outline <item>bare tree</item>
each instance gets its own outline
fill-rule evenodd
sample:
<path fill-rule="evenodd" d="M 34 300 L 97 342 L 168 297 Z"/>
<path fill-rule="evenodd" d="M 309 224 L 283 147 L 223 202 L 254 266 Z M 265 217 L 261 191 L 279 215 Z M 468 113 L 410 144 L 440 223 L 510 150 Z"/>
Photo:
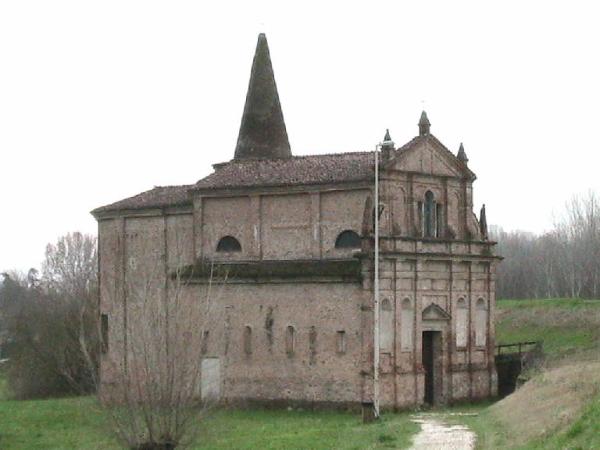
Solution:
<path fill-rule="evenodd" d="M 498 253 L 506 258 L 498 269 L 498 297 L 503 298 L 528 298 L 549 297 L 600 298 L 600 220 L 599 200 L 595 193 L 591 192 L 584 196 L 574 196 L 566 205 L 561 215 L 556 219 L 552 230 L 541 235 L 536 235 L 519 231 L 505 232 L 496 226 L 492 231 L 492 238 L 498 241 Z"/>
<path fill-rule="evenodd" d="M 208 283 L 202 287 L 203 295 L 199 298 L 191 293 L 188 285 L 195 269 L 177 263 L 167 264 L 164 258 L 153 264 L 140 263 L 128 269 L 127 278 L 107 281 L 110 289 L 105 290 L 114 308 L 117 304 L 120 312 L 126 310 L 126 323 L 119 322 L 118 330 L 111 332 L 111 350 L 102 358 L 103 370 L 99 396 L 101 405 L 108 411 L 114 431 L 121 442 L 131 449 L 170 449 L 185 447 L 193 443 L 199 422 L 216 403 L 217 398 L 210 394 L 216 389 L 202 377 L 203 344 L 208 338 L 208 324 L 220 318 L 214 307 L 215 301 L 227 279 L 227 274 L 220 273 L 218 286 L 211 281 L 218 275 L 212 273 L 215 267 L 212 263 L 196 264 L 195 270 L 211 271 Z"/>
<path fill-rule="evenodd" d="M 92 391 L 95 385 L 93 381 L 97 364 L 97 349 L 87 353 L 81 349 L 82 335 L 87 335 L 87 342 L 97 342 L 96 325 L 97 311 L 96 278 L 96 238 L 78 233 L 73 233 L 59 238 L 56 244 L 48 244 L 41 279 L 35 269 L 31 269 L 26 276 L 7 278 L 11 281 L 3 283 L 11 289 L 3 289 L 2 307 L 8 335 L 14 344 L 8 368 L 9 387 L 16 397 L 27 398 L 86 393 Z"/>
<path fill-rule="evenodd" d="M 96 293 L 97 285 L 97 239 L 93 236 L 75 232 L 60 237 L 55 244 L 47 244 L 45 258 L 42 264 L 42 282 L 46 289 L 57 293 L 64 297 L 76 299 L 83 307 L 90 303 L 90 297 Z"/>

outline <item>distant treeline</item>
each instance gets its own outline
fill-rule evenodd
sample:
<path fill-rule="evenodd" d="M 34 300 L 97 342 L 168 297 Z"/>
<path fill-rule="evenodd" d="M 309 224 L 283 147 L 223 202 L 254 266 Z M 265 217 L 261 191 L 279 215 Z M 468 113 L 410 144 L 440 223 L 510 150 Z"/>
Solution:
<path fill-rule="evenodd" d="M 518 231 L 507 232 L 498 227 L 490 227 L 490 239 L 498 241 L 497 254 L 505 258 L 497 269 L 497 298 L 546 298 L 559 297 L 582 298 L 600 298 L 600 213 L 598 196 L 591 192 L 585 196 L 577 196 L 567 203 L 563 212 L 550 231 L 539 235 L 528 232 Z"/>

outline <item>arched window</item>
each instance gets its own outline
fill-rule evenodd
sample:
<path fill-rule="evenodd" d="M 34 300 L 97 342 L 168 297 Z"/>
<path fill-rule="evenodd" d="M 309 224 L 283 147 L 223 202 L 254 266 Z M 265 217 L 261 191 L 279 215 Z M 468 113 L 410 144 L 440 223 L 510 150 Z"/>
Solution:
<path fill-rule="evenodd" d="M 394 320 L 392 304 L 389 299 L 385 298 L 380 305 L 380 351 L 390 352 L 393 350 L 394 336 Z"/>
<path fill-rule="evenodd" d="M 434 237 L 436 232 L 436 222 L 435 218 L 436 212 L 436 206 L 434 198 L 434 195 L 431 191 L 427 191 L 425 195 L 424 212 L 424 237 Z"/>
<path fill-rule="evenodd" d="M 347 230 L 340 233 L 337 238 L 335 244 L 335 248 L 360 248 L 361 244 L 361 240 L 358 234 L 351 230 Z"/>
<path fill-rule="evenodd" d="M 244 352 L 249 356 L 252 352 L 252 328 L 249 326 L 245 326 L 244 331 L 243 340 L 243 344 Z"/>
<path fill-rule="evenodd" d="M 293 354 L 295 349 L 295 330 L 293 326 L 289 325 L 286 330 L 286 353 L 289 355 Z"/>
<path fill-rule="evenodd" d="M 238 240 L 231 236 L 225 236 L 218 241 L 217 248 L 217 252 L 241 252 L 241 246 Z"/>
<path fill-rule="evenodd" d="M 413 319 L 414 321 L 413 313 L 413 309 L 411 301 L 409 298 L 404 298 L 401 305 L 401 328 L 400 332 L 401 338 L 401 349 L 404 351 L 411 351 L 413 346 Z"/>
<path fill-rule="evenodd" d="M 485 346 L 487 341 L 487 318 L 488 314 L 486 302 L 483 298 L 478 299 L 476 304 L 475 319 L 475 346 Z"/>
<path fill-rule="evenodd" d="M 466 302 L 463 298 L 460 298 L 457 303 L 456 320 L 456 346 L 459 348 L 463 348 L 467 346 L 468 328 L 468 310 Z"/>

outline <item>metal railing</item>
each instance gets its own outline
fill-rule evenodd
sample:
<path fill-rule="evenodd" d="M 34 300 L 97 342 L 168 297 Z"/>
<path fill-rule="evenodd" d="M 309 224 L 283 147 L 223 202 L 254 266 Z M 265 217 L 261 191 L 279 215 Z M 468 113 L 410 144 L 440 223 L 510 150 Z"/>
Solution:
<path fill-rule="evenodd" d="M 522 342 L 507 344 L 501 344 L 496 346 L 496 355 L 498 356 L 502 354 L 514 354 L 516 353 L 520 355 L 524 353 L 523 349 L 526 348 L 525 352 L 531 351 L 535 348 L 542 345 L 542 341 L 525 341 L 527 342 Z M 512 348 L 516 348 L 518 351 L 505 351 Z"/>

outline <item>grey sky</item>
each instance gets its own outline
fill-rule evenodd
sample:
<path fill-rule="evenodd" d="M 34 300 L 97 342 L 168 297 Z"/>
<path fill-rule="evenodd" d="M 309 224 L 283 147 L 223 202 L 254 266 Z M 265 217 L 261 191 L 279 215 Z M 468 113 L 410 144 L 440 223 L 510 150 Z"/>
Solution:
<path fill-rule="evenodd" d="M 594 2 L 505 1 L 501 2 L 323 2 L 267 2 L 41 1 L 7 0 L 0 2 L 0 185 L 0 270 L 38 266 L 46 243 L 73 229 L 95 233 L 96 225 L 89 210 L 159 185 L 192 183 L 211 172 L 211 164 L 232 159 L 258 32 L 266 31 L 293 154 L 371 150 L 388 128 L 399 146 L 417 134 L 417 121 L 424 105 L 432 124 L 432 132 L 454 152 L 463 140 L 472 170 L 479 176 L 475 186 L 476 209 L 485 201 L 489 223 L 541 232 L 552 224 L 552 210 L 558 211 L 572 194 L 600 188 L 597 127 L 599 119 L 600 81 L 598 9 Z"/>

